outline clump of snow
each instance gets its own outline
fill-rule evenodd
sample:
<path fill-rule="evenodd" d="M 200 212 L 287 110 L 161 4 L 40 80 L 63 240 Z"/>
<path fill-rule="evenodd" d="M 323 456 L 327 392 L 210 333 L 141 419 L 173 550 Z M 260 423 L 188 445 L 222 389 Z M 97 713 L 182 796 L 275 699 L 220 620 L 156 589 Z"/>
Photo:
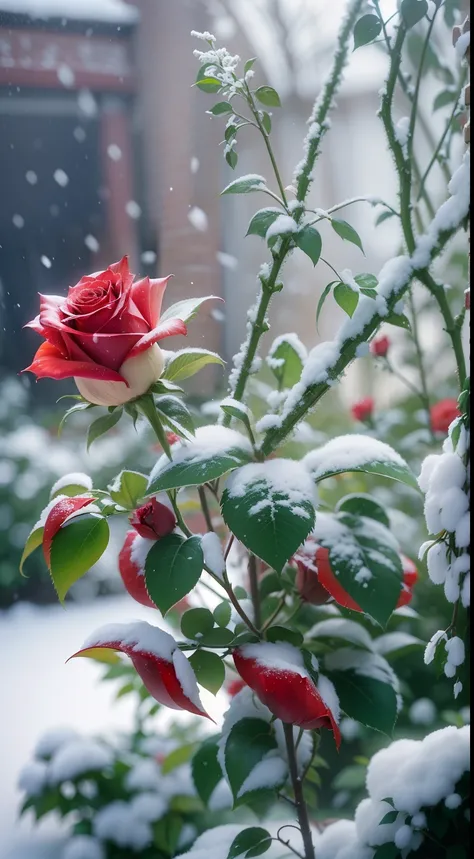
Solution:
<path fill-rule="evenodd" d="M 197 231 L 202 232 L 206 232 L 210 223 L 206 214 L 201 208 L 197 206 L 193 206 L 188 213 L 188 219 L 190 223 Z"/>
<path fill-rule="evenodd" d="M 105 859 L 106 854 L 102 845 L 97 839 L 89 835 L 74 835 L 67 843 L 61 855 L 61 859 Z"/>
<path fill-rule="evenodd" d="M 102 627 L 86 639 L 81 649 L 86 649 L 113 644 L 118 644 L 126 650 L 139 653 L 148 653 L 167 662 L 172 662 L 173 654 L 177 646 L 173 637 L 167 633 L 145 621 L 138 621 L 133 623 L 123 624 L 110 624 Z"/>
<path fill-rule="evenodd" d="M 314 480 L 318 481 L 326 474 L 335 473 L 357 469 L 374 462 L 390 464 L 405 468 L 407 467 L 405 460 L 392 448 L 385 443 L 367 436 L 358 434 L 348 434 L 334 438 L 318 449 L 311 451 L 301 460 L 311 474 Z"/>
<path fill-rule="evenodd" d="M 413 702 L 409 710 L 409 718 L 412 723 L 418 725 L 430 725 L 436 720 L 437 712 L 434 702 L 428 698 L 420 698 Z"/>
<path fill-rule="evenodd" d="M 273 236 L 285 236 L 294 234 L 298 232 L 298 225 L 294 219 L 288 215 L 282 214 L 281 213 L 269 227 L 265 236 L 267 243 Z"/>
<path fill-rule="evenodd" d="M 114 758 L 112 750 L 99 741 L 85 738 L 77 738 L 61 746 L 53 756 L 49 764 L 48 773 L 48 781 L 52 786 L 64 781 L 73 780 L 83 774 L 95 771 L 102 771 L 112 765 Z"/>
<path fill-rule="evenodd" d="M 153 831 L 150 823 L 139 818 L 130 804 L 124 801 L 120 800 L 113 802 L 99 810 L 94 817 L 93 824 L 94 834 L 99 838 L 113 843 L 122 848 L 130 848 L 137 852 L 146 848 L 153 840 Z"/>
<path fill-rule="evenodd" d="M 234 499 L 244 498 L 248 493 L 261 488 L 263 496 L 249 511 L 249 515 L 256 515 L 262 510 L 269 507 L 273 512 L 276 507 L 282 507 L 289 508 L 293 514 L 309 520 L 313 516 L 306 505 L 314 506 L 316 502 L 315 488 L 310 476 L 303 466 L 298 461 L 283 459 L 274 459 L 261 463 L 250 463 L 232 473 L 228 480 L 226 489 L 230 497 Z"/>
<path fill-rule="evenodd" d="M 395 135 L 398 142 L 401 146 L 405 153 L 409 137 L 410 123 L 410 119 L 408 116 L 404 116 L 396 123 L 395 128 Z"/>
<path fill-rule="evenodd" d="M 225 569 L 225 564 L 224 555 L 221 542 L 218 536 L 215 532 L 209 532 L 203 535 L 201 543 L 204 558 L 204 562 L 211 571 L 215 575 L 221 578 Z"/>
<path fill-rule="evenodd" d="M 76 731 L 67 727 L 62 728 L 58 728 L 48 731 L 40 737 L 35 747 L 34 753 L 36 758 L 49 758 L 55 754 L 62 746 L 74 740 L 78 739 L 78 735 Z"/>
<path fill-rule="evenodd" d="M 149 552 L 156 542 L 155 540 L 148 539 L 143 537 L 137 533 L 134 539 L 131 547 L 130 556 L 132 562 L 137 569 L 138 575 L 145 575 L 145 563 Z"/>
<path fill-rule="evenodd" d="M 50 496 L 53 497 L 62 489 L 69 486 L 78 486 L 83 487 L 86 492 L 92 491 L 93 483 L 91 477 L 83 472 L 71 472 L 59 478 L 53 485 L 51 489 Z"/>
<path fill-rule="evenodd" d="M 18 780 L 18 787 L 22 790 L 29 796 L 37 796 L 41 794 L 48 782 L 48 766 L 46 762 L 42 761 L 33 761 L 24 766 L 20 772 Z"/>

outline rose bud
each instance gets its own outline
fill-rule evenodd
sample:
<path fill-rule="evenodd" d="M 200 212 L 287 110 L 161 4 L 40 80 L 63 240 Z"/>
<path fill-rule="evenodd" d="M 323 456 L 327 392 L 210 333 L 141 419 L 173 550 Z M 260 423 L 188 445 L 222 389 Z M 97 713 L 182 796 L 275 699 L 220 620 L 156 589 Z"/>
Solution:
<path fill-rule="evenodd" d="M 130 519 L 130 524 L 133 526 L 140 536 L 150 540 L 156 540 L 171 533 L 175 528 L 177 523 L 175 514 L 168 506 L 158 501 L 156 497 L 152 497 L 149 501 L 139 508 L 135 510 Z"/>
<path fill-rule="evenodd" d="M 162 630 L 143 621 L 126 624 L 113 624 L 102 627 L 88 639 L 80 650 L 71 657 L 98 657 L 103 650 L 111 650 L 126 654 L 131 660 L 133 665 L 151 696 L 159 703 L 175 710 L 186 710 L 192 713 L 209 717 L 203 708 L 200 698 L 195 674 L 189 662 L 179 649 L 173 637 Z"/>
<path fill-rule="evenodd" d="M 371 418 L 374 408 L 375 404 L 373 398 L 367 397 L 356 403 L 352 406 L 351 411 L 353 418 L 361 422 L 364 422 Z"/>
<path fill-rule="evenodd" d="M 401 557 L 403 568 L 403 580 L 402 591 L 396 607 L 399 608 L 408 604 L 411 600 L 413 596 L 413 589 L 418 579 L 418 571 L 416 566 L 410 558 L 402 554 Z"/>
<path fill-rule="evenodd" d="M 323 605 L 330 599 L 330 595 L 326 589 L 321 585 L 318 579 L 317 554 L 318 549 L 320 549 L 314 540 L 308 539 L 291 561 L 297 566 L 297 572 L 295 583 L 302 600 L 313 605 Z"/>
<path fill-rule="evenodd" d="M 233 655 L 235 666 L 243 680 L 254 692 L 262 703 L 281 721 L 310 730 L 325 728 L 332 730 L 338 747 L 340 743 L 340 733 L 337 722 L 339 706 L 334 688 L 328 679 L 321 677 L 317 687 L 305 666 L 303 656 L 300 650 L 288 642 L 264 643 L 245 645 L 235 650 Z"/>
<path fill-rule="evenodd" d="M 387 336 L 382 336 L 373 340 L 370 345 L 370 351 L 374 356 L 379 357 L 385 357 L 387 354 L 391 345 L 390 340 Z"/>
<path fill-rule="evenodd" d="M 450 425 L 455 418 L 461 415 L 456 400 L 447 398 L 441 401 L 431 407 L 430 412 L 430 417 L 431 427 L 433 431 L 445 434 L 447 433 Z"/>
<path fill-rule="evenodd" d="M 129 268 L 127 256 L 113 264 L 103 271 L 84 277 L 74 286 L 69 288 L 67 297 L 40 296 L 40 314 L 27 325 L 46 339 L 39 348 L 32 363 L 26 370 L 32 372 L 39 378 L 65 379 L 72 376 L 81 395 L 91 403 L 107 406 L 119 405 L 144 394 L 162 373 L 165 359 L 157 342 L 168 336 L 188 333 L 182 319 L 172 318 L 160 323 L 161 304 L 169 277 L 157 279 L 144 278 L 136 282 Z"/>

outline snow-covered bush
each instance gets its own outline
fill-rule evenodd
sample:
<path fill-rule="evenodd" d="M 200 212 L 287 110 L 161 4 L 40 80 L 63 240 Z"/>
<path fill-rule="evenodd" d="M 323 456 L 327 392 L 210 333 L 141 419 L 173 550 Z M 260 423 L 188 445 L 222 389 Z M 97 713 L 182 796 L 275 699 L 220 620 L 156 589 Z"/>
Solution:
<path fill-rule="evenodd" d="M 439 666 L 464 696 L 468 561 L 466 517 L 469 501 L 467 446 L 469 429 L 468 382 L 461 332 L 469 302 L 454 289 L 452 299 L 437 277 L 451 239 L 461 242 L 469 208 L 469 153 L 450 158 L 465 77 L 466 27 L 450 68 L 437 62 L 431 39 L 446 12 L 444 4 L 405 0 L 391 17 L 377 0 L 367 13 L 365 0 L 349 0 L 329 72 L 310 117 L 301 160 L 289 185 L 281 175 L 273 148 L 271 109 L 281 107 L 278 93 L 269 85 L 254 86 L 255 58 L 243 65 L 209 33 L 199 33 L 197 89 L 219 96 L 209 113 L 226 119 L 224 157 L 232 170 L 238 165 L 237 141 L 244 126 L 258 132 L 267 150 L 274 181 L 253 172 L 228 183 L 222 194 L 266 194 L 273 204 L 254 213 L 247 233 L 262 238 L 268 259 L 259 269 L 257 299 L 247 314 L 247 333 L 229 376 L 229 391 L 213 420 L 197 427 L 179 382 L 220 357 L 204 349 L 161 350 L 159 343 L 169 335 L 183 335 L 206 297 L 181 301 L 162 311 L 168 277 L 135 279 L 125 258 L 79 281 L 65 297 L 41 296 L 39 316 L 28 324 L 44 339 L 28 369 L 39 377 L 73 378 L 81 395 L 66 415 L 103 409 L 87 430 L 88 445 L 126 420 L 147 421 L 164 451 L 148 475 L 125 466 L 104 489 L 69 473 L 52 491 L 52 499 L 27 538 L 23 561 L 40 545 L 60 601 L 103 555 L 115 516 L 131 524 L 118 559 L 118 571 L 131 597 L 165 616 L 185 598 L 191 607 L 180 617 L 180 636 L 148 622 L 112 623 L 92 633 L 73 656 L 105 660 L 127 658 L 152 699 L 169 708 L 211 720 L 203 690 L 216 694 L 231 676 L 233 697 L 222 724 L 193 751 L 192 779 L 200 801 L 209 809 L 222 789 L 235 808 L 248 807 L 260 817 L 277 799 L 291 808 L 301 841 L 295 855 L 316 859 L 311 817 L 318 813 L 319 787 L 337 751 L 359 723 L 391 738 L 403 706 L 404 685 L 392 663 L 404 653 L 424 671 L 421 650 L 427 642 L 396 623 L 417 618 L 410 605 L 421 575 L 415 560 L 422 537 L 409 519 L 421 515 L 420 486 L 427 494 L 425 514 L 434 539 L 428 564 L 456 606 L 450 624 L 427 645 L 425 661 L 445 648 Z M 379 273 L 339 271 L 321 255 L 327 228 L 363 251 L 362 237 L 338 213 L 362 199 L 343 200 L 325 211 L 309 200 L 316 164 L 351 50 L 379 39 L 388 53 L 388 73 L 381 91 L 380 115 L 398 181 L 398 203 L 364 198 L 365 203 L 382 206 L 379 224 L 390 216 L 399 224 L 403 253 L 385 263 Z M 439 802 L 446 802 L 447 837 L 463 850 L 457 805 L 464 808 L 465 730 L 451 727 L 424 740 L 404 740 L 375 757 L 366 775 L 370 798 L 358 806 L 355 826 L 340 826 L 353 839 L 352 853 L 335 841 L 338 858 L 390 859 L 423 850 L 436 836 Z M 401 374 L 391 359 L 389 339 L 376 336 L 382 323 L 404 328 L 417 356 L 416 382 L 403 376 L 422 412 L 417 444 L 438 447 L 448 429 L 447 412 L 457 415 L 442 454 L 424 465 L 419 483 L 406 457 L 409 444 L 402 417 L 396 443 L 387 443 L 390 419 L 380 421 L 373 397 L 353 405 L 352 414 L 361 431 L 335 434 L 321 405 L 354 359 L 382 362 L 386 372 Z M 335 301 L 348 317 L 332 340 L 304 346 L 292 332 L 266 343 L 271 310 L 284 286 L 284 265 L 291 254 L 301 253 L 336 274 L 321 296 L 316 318 Z M 413 294 L 416 281 L 440 312 L 458 374 L 445 401 L 429 389 Z M 434 109 L 450 104 L 440 143 L 432 142 L 430 160 L 421 166 L 413 142 L 419 127 L 420 93 L 427 60 L 454 89 Z M 257 856 L 274 849 L 273 836 L 286 851 L 296 851 L 284 836 L 286 820 L 274 836 L 262 827 L 248 826 L 229 843 L 223 835 L 222 859 Z M 96 815 L 92 834 L 107 841 L 113 834 L 128 849 L 126 822 L 137 810 L 114 796 L 114 804 Z M 433 205 L 430 175 L 435 166 L 446 174 L 447 190 L 439 206 Z M 428 710 L 411 688 L 411 724 L 427 724 Z M 251 382 L 266 405 L 256 414 L 251 395 Z M 409 117 L 398 117 L 398 95 L 407 98 Z M 198 504 L 203 515 L 197 530 L 190 514 Z M 193 853 L 200 859 L 210 842 L 206 838 Z M 357 475 L 358 488 L 351 492 L 348 475 Z M 413 52 L 413 34 L 421 41 L 421 50 Z M 317 435 L 319 413 L 325 436 Z"/>

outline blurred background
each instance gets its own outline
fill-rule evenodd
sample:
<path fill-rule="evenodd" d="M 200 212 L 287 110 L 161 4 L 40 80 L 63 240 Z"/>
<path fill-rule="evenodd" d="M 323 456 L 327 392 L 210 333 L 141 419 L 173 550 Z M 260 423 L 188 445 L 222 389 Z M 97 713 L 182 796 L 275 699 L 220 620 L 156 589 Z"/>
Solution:
<path fill-rule="evenodd" d="M 169 304 L 187 296 L 214 294 L 226 299 L 222 309 L 204 309 L 190 327 L 189 344 L 219 351 L 228 363 L 244 338 L 246 311 L 256 291 L 256 271 L 268 254 L 259 237 L 244 238 L 251 215 L 266 202 L 254 195 L 220 197 L 220 190 L 236 176 L 251 172 L 271 176 L 263 145 L 248 128 L 239 135 L 237 175 L 226 164 L 221 154 L 222 122 L 206 114 L 213 100 L 191 87 L 198 69 L 191 30 L 208 30 L 242 59 L 258 56 L 257 81 L 277 88 L 284 106 L 272 114 L 274 146 L 285 184 L 291 182 L 312 104 L 330 67 L 345 0 L 99 0 L 0 0 L 0 671 L 7 705 L 0 708 L 0 739 L 3 774 L 0 789 L 0 859 L 10 856 L 17 802 L 14 786 L 17 772 L 40 731 L 59 721 L 92 731 L 125 725 L 130 714 L 126 700 L 114 706 L 108 689 L 99 692 L 90 666 L 59 668 L 87 631 L 112 617 L 126 619 L 148 614 L 122 596 L 115 565 L 124 530 L 118 529 L 106 555 L 87 578 L 73 589 L 67 613 L 58 605 L 42 559 L 33 556 L 26 569 L 29 578 L 19 579 L 18 563 L 25 540 L 57 478 L 68 471 L 86 471 L 102 486 L 124 466 L 146 471 L 158 455 L 145 431 L 136 432 L 124 422 L 86 454 L 83 422 L 73 417 L 59 440 L 57 430 L 65 406 L 56 399 L 73 389 L 72 380 L 60 383 L 18 375 L 38 347 L 38 336 L 22 327 L 37 313 L 37 293 L 62 293 L 82 276 L 128 254 L 133 272 L 146 276 L 174 274 L 166 300 Z M 318 166 L 310 203 L 323 210 L 349 197 L 372 196 L 396 205 L 396 180 L 376 109 L 387 62 L 379 44 L 353 54 Z M 396 376 L 380 372 L 369 358 L 358 360 L 331 398 L 330 409 L 311 420 L 310 444 L 351 427 L 350 404 L 368 394 L 375 398 L 379 433 L 417 464 L 427 450 L 426 415 Z M 316 329 L 316 304 L 333 272 L 298 253 L 285 268 L 285 289 L 275 304 L 267 346 L 275 334 L 294 330 L 308 348 L 333 335 L 344 314 L 329 300 Z M 323 225 L 324 256 L 339 270 L 374 273 L 400 249 L 396 218 L 375 224 L 383 209 L 364 201 L 343 212 L 362 237 L 366 257 Z M 434 97 L 459 79 L 449 19 L 435 33 L 423 94 L 417 154 L 426 165 L 453 105 L 431 114 Z M 452 395 L 452 366 L 437 314 L 422 294 L 414 293 L 429 384 L 438 399 Z M 213 402 L 225 389 L 225 374 L 219 369 L 202 371 L 189 385 L 191 404 L 204 421 L 213 420 Z M 452 246 L 439 275 L 452 285 L 452 299 L 459 302 L 466 282 L 466 252 L 462 241 Z M 394 363 L 411 379 L 417 378 L 413 344 L 401 329 L 389 328 Z M 400 491 L 399 529 L 412 553 L 424 534 L 412 521 L 422 511 Z M 451 169 L 459 165 L 463 149 L 460 118 L 454 118 L 448 161 Z M 445 198 L 446 180 L 437 168 L 431 172 L 430 191 L 436 205 Z M 443 605 L 428 587 L 435 631 Z M 413 32 L 407 63 L 419 61 L 420 38 Z M 456 22 L 462 16 L 462 1 L 448 3 Z M 396 0 L 381 0 L 387 18 L 397 8 Z M 256 407 L 265 397 L 265 381 L 254 390 Z M 408 111 L 400 100 L 400 118 Z M 170 339 L 168 348 L 181 348 Z"/>

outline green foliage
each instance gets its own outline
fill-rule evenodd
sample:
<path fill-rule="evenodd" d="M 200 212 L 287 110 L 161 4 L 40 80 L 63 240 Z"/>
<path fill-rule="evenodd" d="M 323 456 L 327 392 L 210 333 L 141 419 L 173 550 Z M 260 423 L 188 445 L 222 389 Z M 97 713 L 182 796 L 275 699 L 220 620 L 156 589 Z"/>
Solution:
<path fill-rule="evenodd" d="M 174 533 L 166 536 L 155 542 L 148 553 L 145 563 L 145 577 L 147 590 L 152 600 L 164 615 L 194 588 L 199 580 L 203 567 L 203 556 L 200 537 L 196 536 L 185 539 Z"/>
<path fill-rule="evenodd" d="M 360 47 L 368 44 L 374 41 L 380 34 L 382 30 L 382 23 L 379 17 L 373 14 L 367 14 L 358 20 L 354 29 L 354 50 Z"/>
<path fill-rule="evenodd" d="M 95 514 L 84 513 L 71 521 L 59 530 L 53 539 L 51 549 L 51 576 L 60 601 L 63 602 L 66 595 L 71 586 L 83 576 L 100 558 L 107 547 L 109 539 L 109 526 L 105 519 Z"/>
<path fill-rule="evenodd" d="M 313 227 L 308 225 L 302 228 L 297 234 L 295 239 L 297 245 L 311 260 L 315 267 L 320 258 L 322 250 L 322 240 L 319 232 Z"/>

